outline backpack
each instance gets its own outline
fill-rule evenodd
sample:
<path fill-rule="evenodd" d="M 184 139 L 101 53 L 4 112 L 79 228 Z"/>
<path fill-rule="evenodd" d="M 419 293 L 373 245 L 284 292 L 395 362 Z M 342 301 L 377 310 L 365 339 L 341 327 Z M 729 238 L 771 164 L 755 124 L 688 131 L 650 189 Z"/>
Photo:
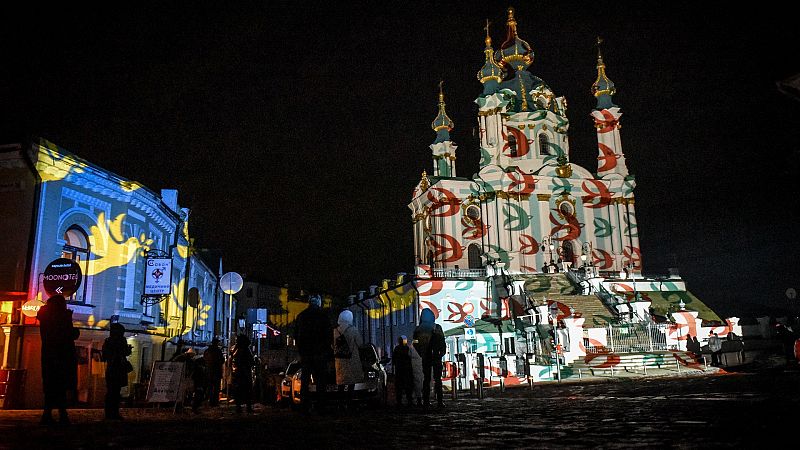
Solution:
<path fill-rule="evenodd" d="M 346 337 L 344 333 L 349 327 L 347 327 L 344 331 L 340 332 L 339 336 L 335 339 L 334 346 L 334 358 L 348 359 L 353 355 Z"/>

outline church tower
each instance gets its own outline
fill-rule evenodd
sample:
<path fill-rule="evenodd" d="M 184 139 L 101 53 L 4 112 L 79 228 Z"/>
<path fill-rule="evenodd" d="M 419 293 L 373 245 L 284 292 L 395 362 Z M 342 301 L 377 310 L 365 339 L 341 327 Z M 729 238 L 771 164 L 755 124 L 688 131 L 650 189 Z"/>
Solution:
<path fill-rule="evenodd" d="M 619 131 L 621 127 L 619 121 L 622 114 L 621 109 L 612 102 L 612 97 L 616 92 L 615 86 L 605 73 L 605 67 L 600 49 L 602 40 L 598 37 L 597 44 L 598 49 L 597 64 L 597 77 L 592 86 L 592 94 L 597 98 L 597 106 L 591 113 L 597 132 L 598 147 L 599 151 L 597 175 L 600 179 L 623 178 L 627 176 L 628 172 L 623 154 Z"/>
<path fill-rule="evenodd" d="M 439 82 L 439 111 L 431 126 L 433 130 L 437 133 L 434 143 L 430 146 L 434 162 L 434 176 L 441 177 L 455 177 L 456 144 L 451 141 L 449 133 L 454 127 L 454 123 L 447 114 L 445 108 L 444 96 L 442 86 L 443 82 Z"/>

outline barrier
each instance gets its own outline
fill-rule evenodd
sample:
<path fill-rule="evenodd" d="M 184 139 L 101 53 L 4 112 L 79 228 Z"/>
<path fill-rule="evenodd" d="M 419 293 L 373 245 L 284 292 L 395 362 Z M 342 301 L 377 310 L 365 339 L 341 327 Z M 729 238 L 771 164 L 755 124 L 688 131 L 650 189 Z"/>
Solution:
<path fill-rule="evenodd" d="M 0 369 L 0 402 L 2 402 L 2 409 L 19 409 L 23 408 L 24 392 L 24 388 L 26 376 L 26 369 Z"/>

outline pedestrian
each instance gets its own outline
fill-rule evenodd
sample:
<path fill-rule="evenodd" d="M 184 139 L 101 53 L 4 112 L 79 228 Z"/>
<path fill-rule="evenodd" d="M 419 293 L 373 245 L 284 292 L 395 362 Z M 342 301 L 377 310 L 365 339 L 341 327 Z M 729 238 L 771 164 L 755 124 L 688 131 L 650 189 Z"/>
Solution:
<path fill-rule="evenodd" d="M 106 386 L 105 407 L 105 418 L 109 420 L 122 420 L 119 409 L 121 399 L 120 392 L 121 388 L 128 384 L 128 373 L 134 369 L 127 358 L 132 353 L 132 346 L 128 344 L 124 337 L 125 329 L 123 325 L 118 323 L 111 323 L 109 330 L 109 336 L 105 340 L 102 347 L 102 360 L 106 362 L 105 379 Z"/>
<path fill-rule="evenodd" d="M 397 406 L 402 406 L 404 394 L 410 407 L 413 405 L 412 391 L 413 389 L 413 373 L 412 364 L 407 337 L 403 335 L 399 337 L 397 346 L 393 349 L 392 360 L 394 371 L 395 397 Z"/>
<path fill-rule="evenodd" d="M 702 352 L 702 347 L 699 341 L 695 335 L 690 335 L 687 340 L 687 350 L 693 354 L 695 358 L 699 358 Z"/>
<path fill-rule="evenodd" d="M 721 366 L 721 356 L 722 342 L 717 333 L 716 332 L 712 332 L 709 338 L 708 343 L 709 349 L 712 354 L 712 366 Z"/>
<path fill-rule="evenodd" d="M 422 388 L 424 380 L 422 358 L 415 348 L 416 340 L 408 344 L 412 370 L 412 381 L 413 389 L 412 391 L 415 402 L 417 406 L 422 406 Z"/>
<path fill-rule="evenodd" d="M 214 337 L 208 347 L 203 354 L 203 356 L 208 376 L 209 390 L 209 406 L 218 406 L 220 389 L 223 372 L 224 357 L 221 349 L 219 346 L 219 337 Z"/>
<path fill-rule="evenodd" d="M 344 310 L 339 314 L 337 327 L 333 330 L 333 338 L 339 348 L 338 341 L 341 336 L 346 341 L 347 349 L 347 354 L 342 354 L 337 351 L 334 352 L 335 360 L 336 382 L 340 389 L 346 390 L 347 394 L 344 399 L 345 405 L 349 405 L 354 389 L 356 383 L 363 381 L 364 373 L 362 366 L 360 354 L 360 348 L 362 344 L 362 338 L 353 324 L 353 313 L 348 310 Z"/>
<path fill-rule="evenodd" d="M 66 308 L 66 299 L 60 295 L 56 295 L 49 298 L 47 302 L 38 312 L 37 317 L 40 323 L 41 348 L 41 365 L 44 396 L 44 406 L 41 423 L 48 425 L 55 423 L 52 414 L 54 408 L 59 409 L 59 422 L 64 425 L 69 425 L 69 419 L 67 409 L 67 391 L 74 391 L 77 386 L 77 361 L 74 341 L 79 337 L 79 330 L 73 326 L 72 317 L 72 311 Z"/>
<path fill-rule="evenodd" d="M 435 396 L 436 394 L 437 407 L 443 407 L 442 366 L 442 358 L 446 352 L 446 347 L 443 330 L 440 325 L 435 323 L 435 316 L 432 310 L 425 308 L 420 315 L 420 322 L 414 332 L 415 347 L 422 358 L 423 378 L 422 394 L 423 398 L 423 406 L 427 407 L 430 406 L 430 384 L 431 378 L 433 376 Z"/>
<path fill-rule="evenodd" d="M 321 299 L 319 295 L 314 294 L 309 297 L 309 304 L 307 308 L 299 313 L 295 321 L 295 340 L 300 359 L 301 371 L 301 388 L 300 393 L 302 410 L 307 413 L 311 407 L 311 399 L 309 393 L 309 387 L 312 376 L 316 384 L 317 392 L 324 392 L 328 381 L 328 363 L 332 356 L 332 337 L 330 320 L 327 314 L 321 309 Z M 319 403 L 321 407 L 324 403 L 324 397 L 319 395 Z"/>
<path fill-rule="evenodd" d="M 232 376 L 233 394 L 236 406 L 236 412 L 240 413 L 242 408 L 242 404 L 245 404 L 247 413 L 253 413 L 252 402 L 252 371 L 254 360 L 253 354 L 250 349 L 250 340 L 245 334 L 239 334 L 236 339 L 236 343 L 232 350 Z"/>

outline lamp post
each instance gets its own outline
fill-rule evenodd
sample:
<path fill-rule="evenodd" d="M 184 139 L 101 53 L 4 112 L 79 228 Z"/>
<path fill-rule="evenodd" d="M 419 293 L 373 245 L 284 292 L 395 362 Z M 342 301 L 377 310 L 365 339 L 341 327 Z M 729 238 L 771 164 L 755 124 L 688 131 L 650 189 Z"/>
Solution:
<path fill-rule="evenodd" d="M 549 260 L 552 265 L 553 262 L 553 252 L 555 248 L 555 244 L 553 242 L 553 235 L 547 235 L 542 238 L 542 242 L 541 249 L 543 251 L 549 251 Z"/>

